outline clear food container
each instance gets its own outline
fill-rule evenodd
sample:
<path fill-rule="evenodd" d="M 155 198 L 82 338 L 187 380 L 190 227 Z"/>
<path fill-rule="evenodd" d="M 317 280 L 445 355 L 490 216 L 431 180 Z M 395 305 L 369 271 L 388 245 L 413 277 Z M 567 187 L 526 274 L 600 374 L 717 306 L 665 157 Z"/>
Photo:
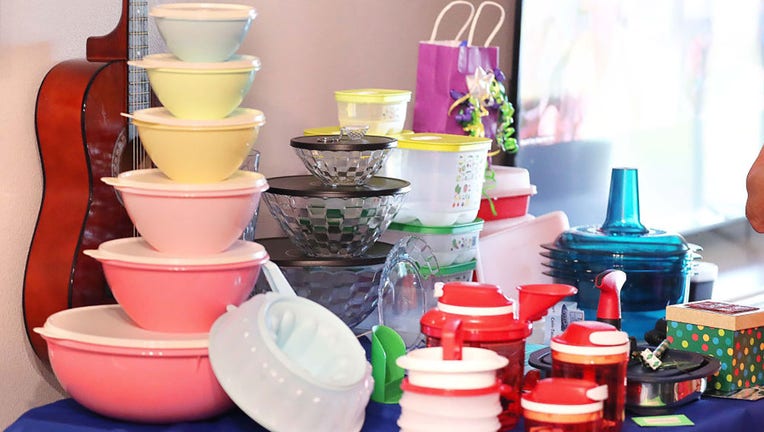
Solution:
<path fill-rule="evenodd" d="M 425 226 L 447 226 L 475 221 L 479 209 L 488 153 L 491 146 L 491 138 L 485 138 L 445 134 L 416 133 L 398 136 L 398 148 L 393 149 L 380 175 L 388 177 L 405 179 L 411 183 L 412 189 L 406 201 L 394 218 L 394 222 L 407 223 L 417 220 Z"/>
<path fill-rule="evenodd" d="M 483 225 L 483 221 L 479 218 L 471 222 L 443 227 L 425 226 L 418 222 L 414 222 L 406 224 L 393 222 L 381 236 L 381 240 L 390 243 L 394 243 L 406 236 L 414 236 L 419 237 L 431 247 L 439 265 L 446 266 L 468 262 L 476 258 L 478 247 L 478 242 Z"/>
<path fill-rule="evenodd" d="M 411 91 L 405 90 L 377 89 L 369 88 L 365 89 L 339 90 L 335 92 L 335 99 L 337 103 L 339 123 L 341 127 L 352 126 L 368 126 L 368 134 L 373 135 L 395 134 L 402 133 L 406 117 L 408 103 L 411 98 Z"/>

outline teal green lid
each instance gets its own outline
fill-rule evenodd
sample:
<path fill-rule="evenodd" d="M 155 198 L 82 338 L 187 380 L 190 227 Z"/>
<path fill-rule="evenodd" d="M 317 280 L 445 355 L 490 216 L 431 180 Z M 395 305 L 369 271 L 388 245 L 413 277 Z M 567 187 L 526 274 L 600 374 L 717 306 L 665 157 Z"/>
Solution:
<path fill-rule="evenodd" d="M 446 226 L 428 226 L 422 225 L 418 220 L 410 223 L 403 223 L 393 222 L 389 225 L 388 229 L 397 231 L 401 231 L 410 233 L 429 234 L 443 235 L 454 234 L 458 234 L 482 230 L 484 223 L 482 219 L 478 218 L 471 222 Z"/>

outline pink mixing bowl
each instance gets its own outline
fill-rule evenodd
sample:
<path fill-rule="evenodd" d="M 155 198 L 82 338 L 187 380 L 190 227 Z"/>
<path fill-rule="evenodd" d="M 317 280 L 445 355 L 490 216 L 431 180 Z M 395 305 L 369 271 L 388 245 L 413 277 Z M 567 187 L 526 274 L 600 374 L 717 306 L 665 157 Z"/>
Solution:
<path fill-rule="evenodd" d="M 261 264 L 269 259 L 264 247 L 257 243 L 240 240 L 224 252 L 200 257 L 177 257 L 156 251 L 140 237 L 113 240 L 102 243 L 98 249 L 83 252 L 101 262 L 105 276 L 115 298 L 129 316 L 140 326 L 146 329 L 165 332 L 208 332 L 214 321 L 225 312 L 228 305 L 239 305 L 246 299 L 252 290 L 259 275 Z"/>
<path fill-rule="evenodd" d="M 200 184 L 180 183 L 171 180 L 158 169 L 143 169 L 125 172 L 116 177 L 101 179 L 119 191 L 129 216 L 141 236 L 152 246 L 162 252 L 179 256 L 198 256 L 217 253 L 226 249 L 239 238 L 257 210 L 261 193 L 268 188 L 266 178 L 257 172 L 239 171 L 229 178 L 220 182 Z"/>
<path fill-rule="evenodd" d="M 234 405 L 219 384 L 211 368 L 208 356 L 208 333 L 172 334 L 147 331 L 135 325 L 118 305 L 102 305 L 65 310 L 49 316 L 43 328 L 34 328 L 47 341 L 49 356 L 54 373 L 66 392 L 83 406 L 102 415 L 128 421 L 154 423 L 167 423 L 205 419 L 223 413 Z"/>

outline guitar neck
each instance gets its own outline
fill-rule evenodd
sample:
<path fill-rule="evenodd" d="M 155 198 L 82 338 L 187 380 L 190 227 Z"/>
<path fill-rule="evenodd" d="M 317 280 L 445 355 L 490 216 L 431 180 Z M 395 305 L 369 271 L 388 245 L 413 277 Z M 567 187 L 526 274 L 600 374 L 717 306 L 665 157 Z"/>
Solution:
<path fill-rule="evenodd" d="M 139 60 L 148 54 L 149 47 L 148 36 L 148 0 L 130 0 L 128 7 L 128 60 Z M 140 109 L 148 108 L 150 105 L 150 89 L 148 80 L 145 69 L 132 66 L 129 66 L 128 73 L 128 112 L 132 113 Z"/>

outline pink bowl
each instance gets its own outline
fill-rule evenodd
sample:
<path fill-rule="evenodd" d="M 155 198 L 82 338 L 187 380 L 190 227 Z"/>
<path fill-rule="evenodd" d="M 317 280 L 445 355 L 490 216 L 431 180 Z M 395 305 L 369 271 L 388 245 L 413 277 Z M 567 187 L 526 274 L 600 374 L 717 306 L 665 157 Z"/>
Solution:
<path fill-rule="evenodd" d="M 139 237 L 113 240 L 102 243 L 98 249 L 83 252 L 101 262 L 106 279 L 116 300 L 139 326 L 149 330 L 165 332 L 208 332 L 215 320 L 226 311 L 228 305 L 238 306 L 249 296 L 259 275 L 261 264 L 269 258 L 265 249 L 257 243 L 240 240 L 224 252 L 202 257 L 176 257 L 156 251 Z"/>
<path fill-rule="evenodd" d="M 129 216 L 141 236 L 152 246 L 162 252 L 179 256 L 198 256 L 217 253 L 226 249 L 238 239 L 256 212 L 262 192 L 268 188 L 266 179 L 259 172 L 239 171 L 225 181 L 205 184 L 191 184 L 174 182 L 157 169 L 143 169 L 125 172 L 116 177 L 102 178 L 104 182 L 112 186 L 119 192 Z"/>
<path fill-rule="evenodd" d="M 183 335 L 151 332 L 138 328 L 117 304 L 70 309 L 51 315 L 43 327 L 34 329 L 47 340 L 49 356 L 54 373 L 66 392 L 83 406 L 102 415 L 128 421 L 154 423 L 167 423 L 205 419 L 223 413 L 234 405 L 219 384 L 211 368 L 208 356 L 208 333 L 196 333 Z"/>

